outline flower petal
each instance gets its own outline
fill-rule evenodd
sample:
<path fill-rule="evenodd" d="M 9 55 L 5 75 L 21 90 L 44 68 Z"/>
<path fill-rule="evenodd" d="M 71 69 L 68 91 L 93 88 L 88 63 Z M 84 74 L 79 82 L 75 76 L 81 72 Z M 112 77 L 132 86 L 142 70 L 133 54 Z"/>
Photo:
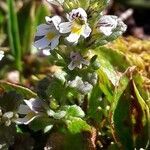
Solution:
<path fill-rule="evenodd" d="M 100 27 L 100 30 L 104 35 L 109 36 L 113 33 L 112 32 L 113 28 L 111 27 Z"/>
<path fill-rule="evenodd" d="M 72 43 L 77 43 L 79 38 L 80 38 L 80 35 L 78 34 L 72 33 L 66 38 L 67 40 L 68 41 Z"/>
<path fill-rule="evenodd" d="M 52 20 L 57 30 L 60 28 L 58 27 L 62 20 L 61 17 L 60 17 L 56 15 L 56 16 L 53 17 Z"/>
<path fill-rule="evenodd" d="M 21 114 L 27 114 L 32 111 L 31 110 L 27 105 L 26 105 L 21 104 L 19 107 L 18 113 Z"/>
<path fill-rule="evenodd" d="M 56 38 L 51 41 L 51 45 L 50 46 L 51 50 L 55 49 L 59 43 L 59 37 L 61 36 L 57 36 Z"/>
<path fill-rule="evenodd" d="M 81 17 L 83 19 L 81 20 L 87 21 L 87 15 L 84 9 L 82 8 L 76 8 L 78 9 L 73 9 L 69 14 L 69 20 L 74 20 L 76 16 L 77 17 Z"/>
<path fill-rule="evenodd" d="M 89 37 L 90 34 L 92 30 L 91 29 L 88 25 L 86 25 L 84 30 L 82 34 L 85 38 Z"/>
<path fill-rule="evenodd" d="M 37 29 L 36 36 L 42 36 L 46 34 L 48 31 L 49 33 L 50 27 L 51 26 L 44 24 L 42 24 L 38 26 Z"/>
<path fill-rule="evenodd" d="M 47 16 L 45 18 L 46 22 L 50 24 L 53 24 L 57 30 L 59 29 L 58 26 L 61 22 L 61 20 L 62 20 L 60 16 L 57 15 L 53 17 L 52 18 Z"/>
<path fill-rule="evenodd" d="M 84 59 L 80 62 L 83 64 L 87 66 L 91 63 L 87 60 Z"/>
<path fill-rule="evenodd" d="M 74 80 L 68 82 L 68 86 L 76 89 L 83 94 L 87 94 L 88 93 L 92 90 L 93 86 L 89 83 L 87 81 L 83 81 L 81 77 L 77 76 L 76 77 Z"/>
<path fill-rule="evenodd" d="M 68 69 L 70 70 L 74 70 L 76 66 L 76 64 L 72 62 L 68 65 Z"/>
<path fill-rule="evenodd" d="M 51 55 L 50 50 L 50 48 L 46 48 L 48 49 L 44 49 L 43 48 L 42 53 L 44 56 L 48 56 Z"/>
<path fill-rule="evenodd" d="M 1 61 L 4 56 L 4 51 L 0 51 L 0 59 Z"/>
<path fill-rule="evenodd" d="M 27 125 L 28 124 L 36 118 L 40 116 L 40 115 L 35 114 L 34 112 L 32 112 L 28 113 L 24 118 L 19 118 L 14 121 L 18 124 L 23 124 Z"/>
<path fill-rule="evenodd" d="M 42 112 L 43 110 L 43 104 L 41 100 L 32 98 L 29 100 L 24 100 L 24 101 L 28 106 L 31 110 L 37 113 L 38 112 Z"/>
<path fill-rule="evenodd" d="M 35 41 L 34 46 L 39 49 L 43 49 L 47 47 L 48 47 L 48 46 L 50 43 L 49 39 L 48 41 L 45 37 L 37 41 Z"/>
<path fill-rule="evenodd" d="M 70 22 L 63 22 L 65 23 L 61 23 L 59 26 L 59 32 L 62 33 L 69 33 L 71 31 L 71 27 L 72 23 Z"/>

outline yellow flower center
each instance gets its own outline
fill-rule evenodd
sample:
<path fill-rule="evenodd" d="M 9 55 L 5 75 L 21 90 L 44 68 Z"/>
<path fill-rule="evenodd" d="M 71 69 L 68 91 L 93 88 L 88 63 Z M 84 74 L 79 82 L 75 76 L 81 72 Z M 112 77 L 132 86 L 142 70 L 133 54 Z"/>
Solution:
<path fill-rule="evenodd" d="M 78 23 L 74 21 L 72 25 L 71 31 L 72 33 L 81 34 L 81 33 L 83 29 L 83 25 L 79 24 Z"/>
<path fill-rule="evenodd" d="M 48 32 L 46 36 L 46 37 L 48 40 L 52 40 L 56 35 L 56 34 L 52 32 Z"/>

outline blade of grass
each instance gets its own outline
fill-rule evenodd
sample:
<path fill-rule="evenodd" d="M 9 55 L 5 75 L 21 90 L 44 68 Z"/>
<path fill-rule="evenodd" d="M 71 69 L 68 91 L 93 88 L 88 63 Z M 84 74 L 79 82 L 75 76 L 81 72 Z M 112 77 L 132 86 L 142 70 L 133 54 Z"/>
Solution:
<path fill-rule="evenodd" d="M 7 0 L 8 8 L 8 30 L 10 45 L 11 50 L 13 55 L 15 59 L 15 64 L 16 70 L 17 68 L 20 72 L 22 70 L 21 63 L 21 49 L 20 42 L 19 33 L 18 24 L 17 15 L 15 11 L 14 0 Z"/>
<path fill-rule="evenodd" d="M 35 28 L 35 23 L 36 7 L 36 3 L 35 1 L 31 1 L 27 3 L 20 12 L 18 17 L 19 23 L 19 28 L 23 29 L 20 32 L 21 41 L 22 49 L 22 55 L 27 54 L 25 53 L 30 53 L 31 51 L 32 43 L 34 38 Z"/>

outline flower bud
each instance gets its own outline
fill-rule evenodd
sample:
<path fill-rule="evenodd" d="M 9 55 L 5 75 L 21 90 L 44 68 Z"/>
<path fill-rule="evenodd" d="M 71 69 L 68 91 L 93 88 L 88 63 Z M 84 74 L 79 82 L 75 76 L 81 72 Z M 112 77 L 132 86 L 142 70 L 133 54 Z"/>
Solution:
<path fill-rule="evenodd" d="M 99 31 L 100 32 L 106 36 L 110 36 L 113 32 L 120 32 L 120 36 L 124 31 L 125 33 L 127 26 L 123 23 L 121 19 L 120 20 L 117 16 L 109 15 L 106 15 L 102 16 L 99 20 L 99 21 L 97 25 L 97 27 Z"/>
<path fill-rule="evenodd" d="M 81 77 L 77 76 L 76 77 L 73 81 L 69 81 L 68 84 L 68 86 L 73 88 L 80 92 L 82 94 L 88 94 L 90 92 L 92 92 L 90 91 L 94 88 L 93 87 L 90 83 L 86 81 L 84 82 Z"/>
<path fill-rule="evenodd" d="M 107 44 L 107 43 L 112 41 L 119 37 L 120 36 L 126 31 L 127 27 L 123 22 L 121 19 L 116 16 L 110 15 L 104 15 L 103 17 L 102 15 L 98 22 L 95 29 L 94 30 L 93 37 L 94 35 L 96 40 L 95 45 L 101 46 Z"/>

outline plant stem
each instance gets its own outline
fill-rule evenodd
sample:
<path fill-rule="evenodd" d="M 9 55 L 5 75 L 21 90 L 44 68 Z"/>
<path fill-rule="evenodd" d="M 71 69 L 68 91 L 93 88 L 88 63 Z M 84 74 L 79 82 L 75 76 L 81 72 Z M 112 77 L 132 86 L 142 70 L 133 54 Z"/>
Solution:
<path fill-rule="evenodd" d="M 20 44 L 19 31 L 18 24 L 17 15 L 15 11 L 14 1 L 12 0 L 7 0 L 8 8 L 8 30 L 10 45 L 11 50 L 13 55 L 15 59 L 15 65 L 16 69 L 20 71 L 22 70 L 21 57 L 21 48 Z"/>

